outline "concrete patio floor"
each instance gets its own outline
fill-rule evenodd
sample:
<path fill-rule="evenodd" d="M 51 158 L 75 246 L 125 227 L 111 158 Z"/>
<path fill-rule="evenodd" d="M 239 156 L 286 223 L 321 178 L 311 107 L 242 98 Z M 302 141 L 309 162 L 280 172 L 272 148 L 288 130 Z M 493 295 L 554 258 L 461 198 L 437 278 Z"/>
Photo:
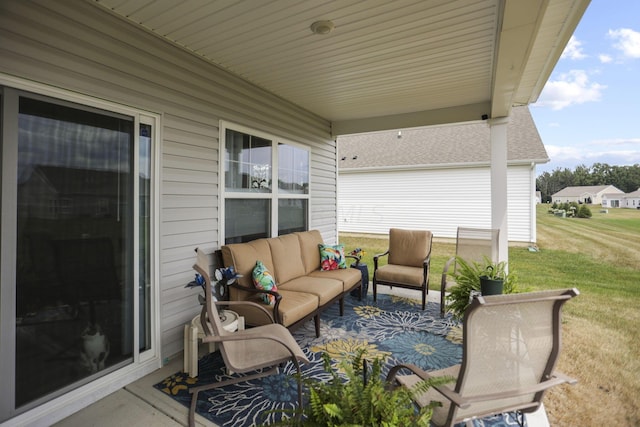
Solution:
<path fill-rule="evenodd" d="M 162 368 L 134 382 L 55 424 L 56 427 L 113 427 L 117 426 L 140 427 L 146 426 L 153 427 L 164 427 L 187 426 L 188 409 L 152 386 L 183 368 L 182 354 L 180 353 Z M 544 408 L 540 409 L 537 413 L 527 415 L 527 427 L 550 427 Z M 416 298 L 417 292 L 398 288 L 390 289 L 385 286 L 380 286 L 377 292 Z M 196 425 L 210 427 L 218 425 L 196 414 Z M 429 290 L 428 302 L 439 303 L 440 292 Z M 202 345 L 201 351 L 205 349 Z"/>

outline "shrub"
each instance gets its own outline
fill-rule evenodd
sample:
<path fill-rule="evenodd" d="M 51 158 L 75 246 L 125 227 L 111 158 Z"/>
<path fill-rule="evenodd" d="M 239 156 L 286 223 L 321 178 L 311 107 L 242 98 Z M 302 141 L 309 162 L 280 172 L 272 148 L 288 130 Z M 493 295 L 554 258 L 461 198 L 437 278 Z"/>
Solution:
<path fill-rule="evenodd" d="M 592 213 L 590 209 L 587 205 L 581 205 L 577 213 L 577 217 L 580 218 L 590 218 L 592 217 Z"/>

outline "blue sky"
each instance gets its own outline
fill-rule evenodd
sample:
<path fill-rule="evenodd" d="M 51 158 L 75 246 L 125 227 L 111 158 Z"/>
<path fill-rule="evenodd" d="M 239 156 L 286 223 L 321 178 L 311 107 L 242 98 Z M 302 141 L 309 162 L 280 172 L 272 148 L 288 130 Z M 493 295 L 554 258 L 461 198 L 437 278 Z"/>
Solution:
<path fill-rule="evenodd" d="M 529 107 L 551 162 L 537 166 L 538 174 L 558 168 L 573 168 L 582 164 L 588 167 L 597 162 L 618 166 L 640 164 L 640 0 L 593 0 L 587 9 L 536 103 Z"/>

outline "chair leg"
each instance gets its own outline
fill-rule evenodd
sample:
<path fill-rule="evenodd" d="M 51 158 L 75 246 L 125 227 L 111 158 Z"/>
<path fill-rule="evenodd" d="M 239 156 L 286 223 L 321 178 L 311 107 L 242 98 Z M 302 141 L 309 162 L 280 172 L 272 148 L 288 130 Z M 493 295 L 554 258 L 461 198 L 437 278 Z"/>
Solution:
<path fill-rule="evenodd" d="M 339 301 L 339 313 L 341 317 L 344 315 L 344 295 Z"/>
<path fill-rule="evenodd" d="M 373 283 L 372 281 L 373 291 L 373 298 L 374 302 L 377 301 L 377 283 L 374 274 Z"/>
<path fill-rule="evenodd" d="M 425 289 L 423 289 L 422 292 L 422 309 L 424 312 L 426 305 L 426 294 L 427 294 Z"/>
<path fill-rule="evenodd" d="M 320 315 L 318 314 L 317 313 L 314 317 L 315 328 L 316 338 L 319 338 L 320 336 Z"/>

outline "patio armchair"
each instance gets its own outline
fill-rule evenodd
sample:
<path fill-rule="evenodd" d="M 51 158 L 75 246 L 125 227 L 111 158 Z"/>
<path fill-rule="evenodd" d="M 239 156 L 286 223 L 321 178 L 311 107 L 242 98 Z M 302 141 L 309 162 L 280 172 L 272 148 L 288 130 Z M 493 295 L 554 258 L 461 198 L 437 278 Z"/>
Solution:
<path fill-rule="evenodd" d="M 201 312 L 200 319 L 205 336 L 202 341 L 206 343 L 217 343 L 226 367 L 230 371 L 236 373 L 251 373 L 245 375 L 214 383 L 191 388 L 192 398 L 189 414 L 189 426 L 195 426 L 195 412 L 199 392 L 228 385 L 251 380 L 273 374 L 278 374 L 278 365 L 291 361 L 297 370 L 298 391 L 298 405 L 302 407 L 301 363 L 309 363 L 308 359 L 287 328 L 280 324 L 275 323 L 271 313 L 259 304 L 246 301 L 214 301 L 212 297 L 212 290 L 207 259 L 205 254 L 197 248 L 197 262 L 193 267 L 205 280 L 205 303 Z M 240 331 L 228 332 L 222 326 L 217 308 L 220 305 L 233 308 L 234 305 L 248 305 L 253 306 L 264 314 L 270 323 Z"/>
<path fill-rule="evenodd" d="M 422 307 L 424 311 L 426 304 L 426 296 L 428 292 L 428 287 L 432 238 L 432 232 L 425 230 L 407 230 L 395 228 L 391 228 L 389 232 L 389 248 L 386 252 L 374 256 L 373 291 L 374 302 L 377 300 L 377 285 L 385 285 L 411 289 L 419 289 L 422 293 Z M 384 256 L 388 256 L 388 264 L 379 267 L 379 259 Z"/>
<path fill-rule="evenodd" d="M 579 294 L 576 288 L 527 293 L 476 297 L 465 312 L 463 327 L 463 355 L 461 364 L 438 371 L 426 372 L 416 365 L 398 365 L 391 368 L 387 377 L 389 387 L 400 385 L 411 387 L 425 379 L 449 375 L 455 377 L 455 382 L 429 389 L 415 398 L 417 405 L 424 406 L 433 401 L 441 402 L 443 406 L 434 408 L 432 423 L 437 426 L 452 426 L 463 421 L 470 426 L 473 419 L 508 412 L 517 412 L 520 416 L 519 425 L 524 424 L 524 413 L 534 412 L 540 408 L 545 391 L 551 387 L 566 383 L 573 384 L 577 382 L 554 370 L 561 350 L 561 307 L 569 300 Z M 408 375 L 397 375 L 407 370 L 412 373 Z"/>
<path fill-rule="evenodd" d="M 481 262 L 485 256 L 493 262 L 498 262 L 498 255 L 499 229 L 488 229 L 459 227 L 457 231 L 455 256 L 451 257 L 445 264 L 441 279 L 441 288 L 440 303 L 441 317 L 444 317 L 446 310 L 446 291 L 457 284 L 451 274 L 455 274 L 457 270 L 457 264 L 456 260 L 458 256 L 469 263 Z"/>

